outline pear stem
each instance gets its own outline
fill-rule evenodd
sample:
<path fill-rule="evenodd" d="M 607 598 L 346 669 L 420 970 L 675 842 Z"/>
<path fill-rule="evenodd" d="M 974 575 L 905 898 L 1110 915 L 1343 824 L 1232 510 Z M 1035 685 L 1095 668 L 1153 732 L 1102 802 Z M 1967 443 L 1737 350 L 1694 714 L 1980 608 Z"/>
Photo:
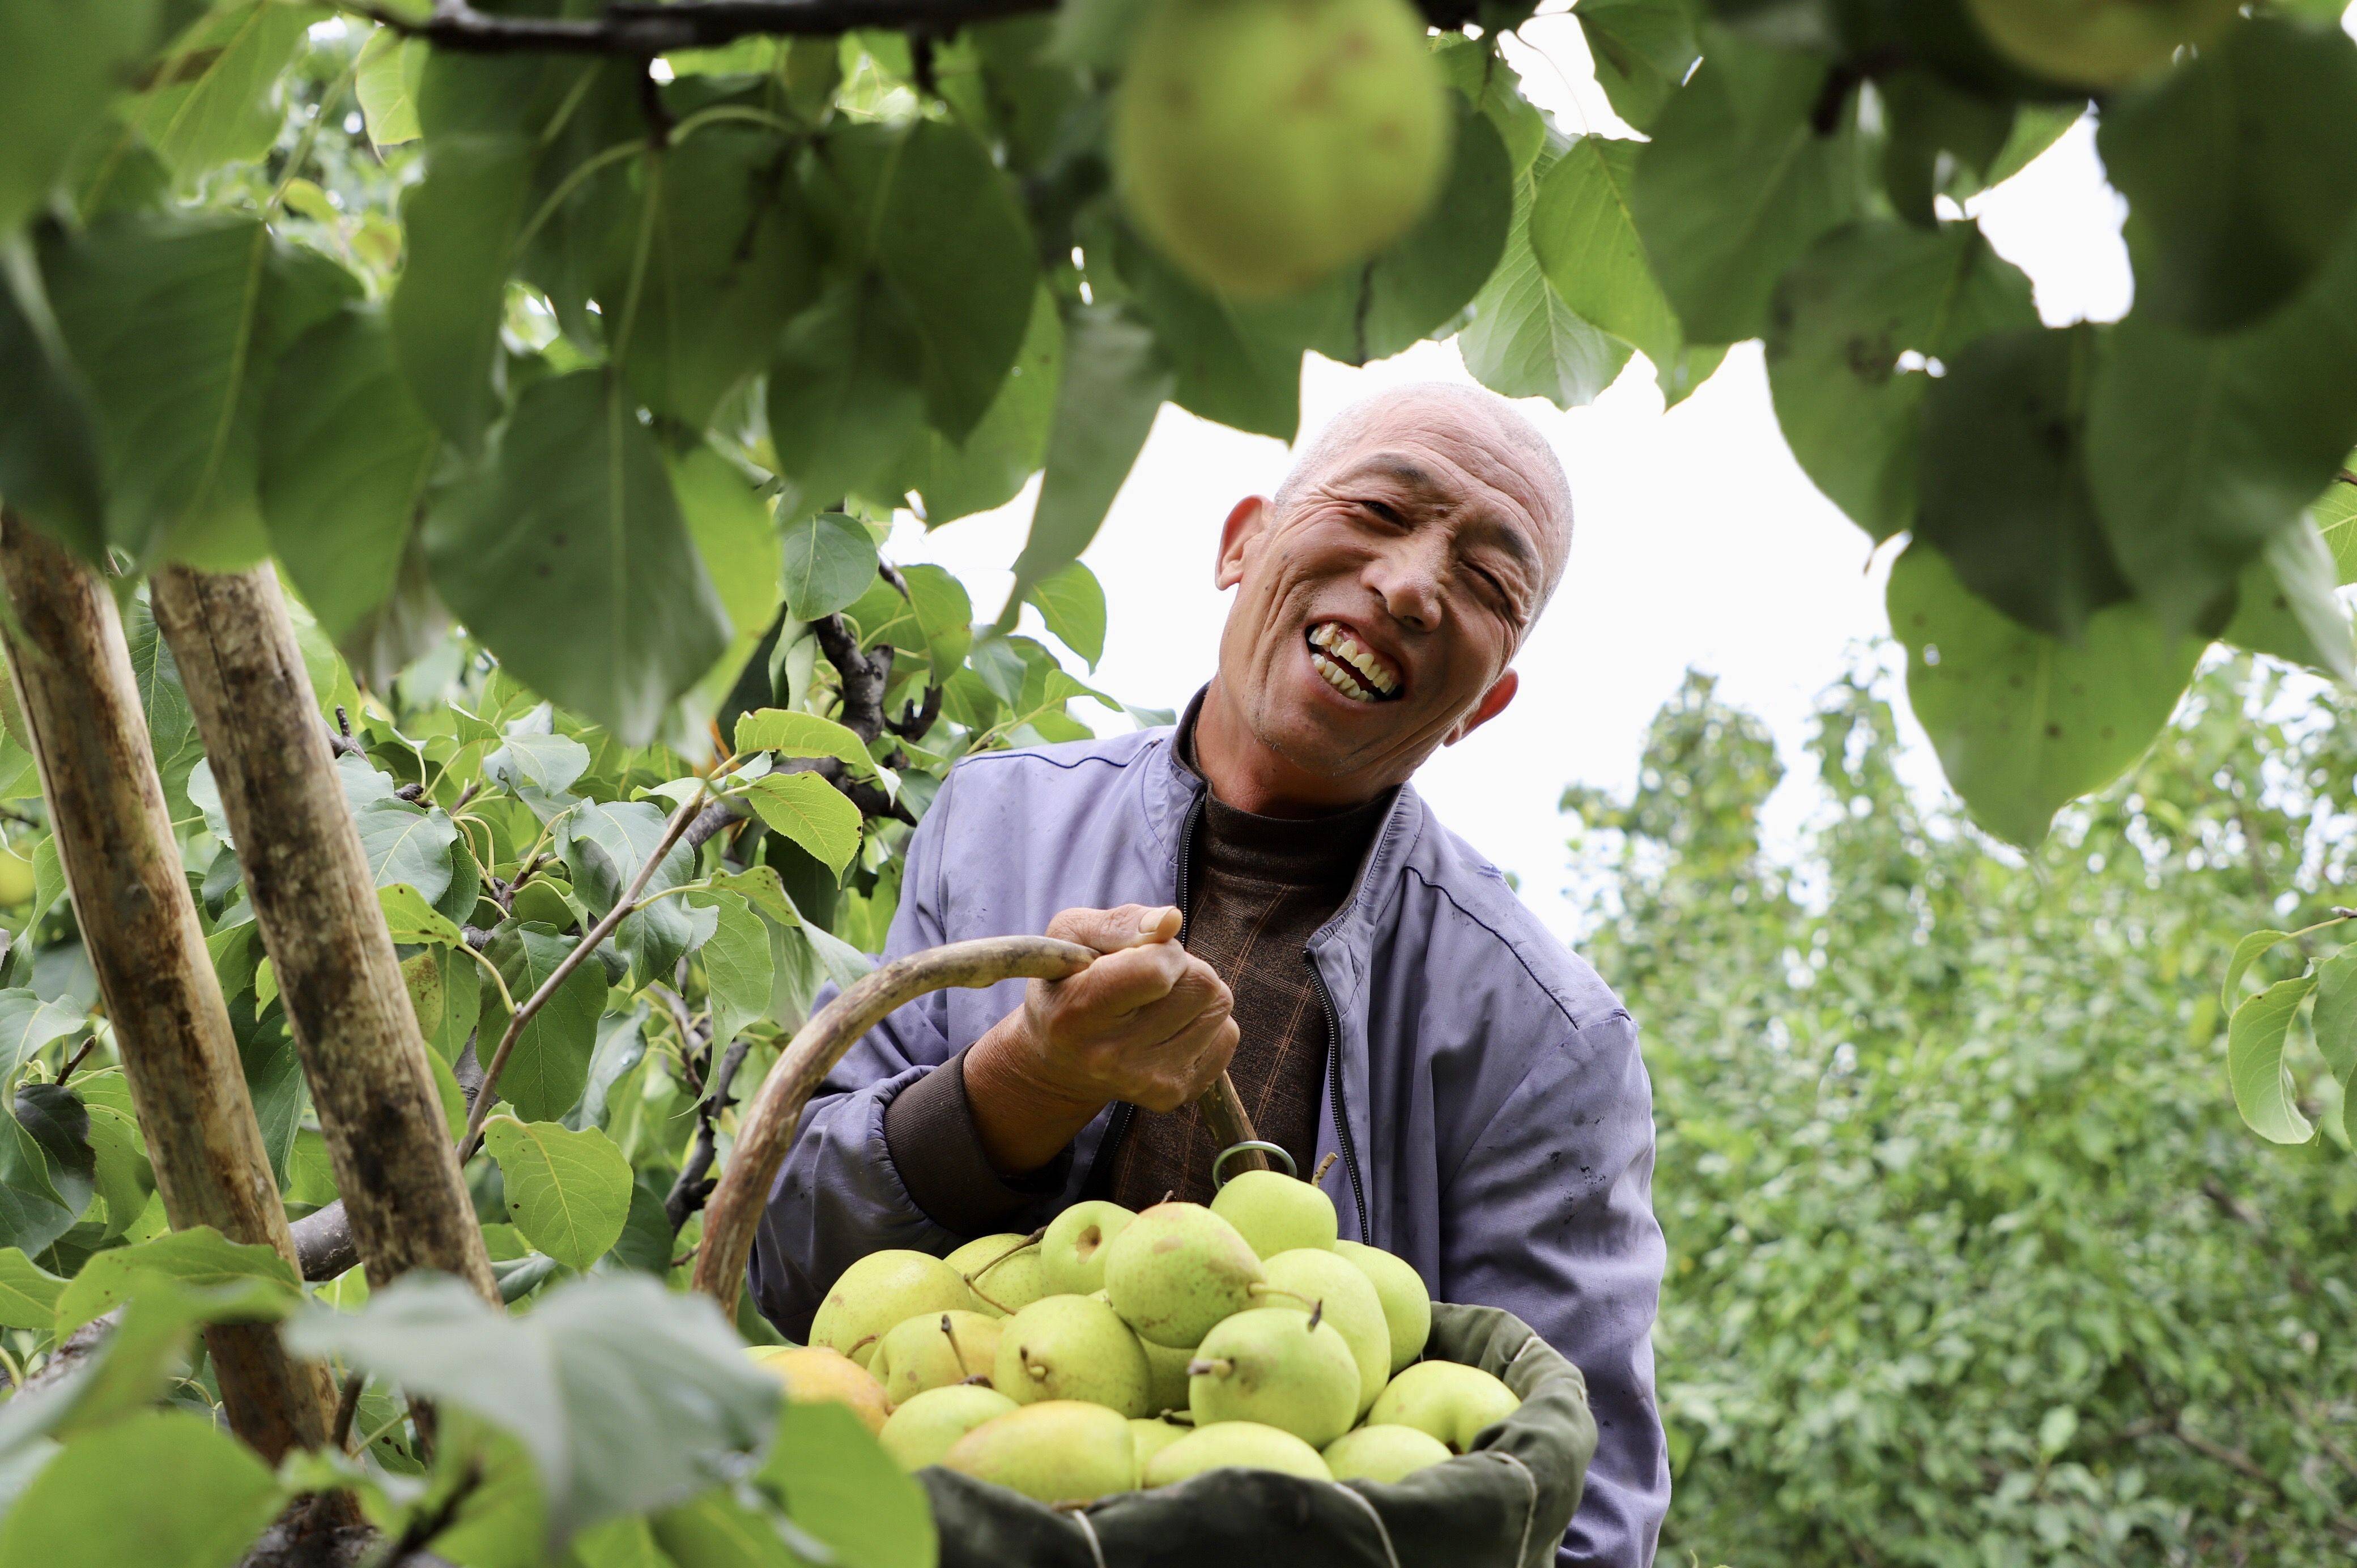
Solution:
<path fill-rule="evenodd" d="M 1043 1227 L 1036 1230 L 1013 1247 L 1009 1248 L 994 1257 L 967 1277 L 969 1284 L 998 1265 L 1027 1249 L 1039 1245 L 1044 1239 L 1047 1229 Z"/>
<path fill-rule="evenodd" d="M 1212 1375 L 1223 1377 L 1232 1375 L 1234 1363 L 1229 1359 L 1189 1359 L 1187 1369 L 1189 1376 Z"/>
<path fill-rule="evenodd" d="M 955 1335 L 951 1316 L 945 1312 L 941 1317 L 940 1327 L 948 1342 L 962 1379 L 970 1379 L 971 1375 Z"/>
<path fill-rule="evenodd" d="M 1339 1159 L 1339 1152 L 1329 1152 L 1319 1163 L 1310 1179 L 1313 1186 L 1320 1185 L 1327 1175 Z"/>
<path fill-rule="evenodd" d="M 1255 1297 L 1271 1294 L 1286 1296 L 1315 1308 L 1320 1306 L 1321 1303 L 1301 1294 L 1281 1287 L 1262 1283 L 1250 1284 L 1247 1288 L 1248 1293 Z"/>

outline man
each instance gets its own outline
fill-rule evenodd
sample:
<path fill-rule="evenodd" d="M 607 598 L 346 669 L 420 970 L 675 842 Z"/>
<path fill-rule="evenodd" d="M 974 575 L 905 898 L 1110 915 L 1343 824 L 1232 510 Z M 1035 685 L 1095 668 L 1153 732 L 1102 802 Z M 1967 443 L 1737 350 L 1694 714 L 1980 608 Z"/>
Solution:
<path fill-rule="evenodd" d="M 1079 1197 L 1208 1199 L 1214 1146 L 1191 1101 L 1227 1068 L 1261 1136 L 1286 1147 L 1306 1176 L 1328 1155 L 1342 1231 L 1407 1258 L 1439 1300 L 1497 1305 L 1523 1317 L 1586 1373 L 1600 1444 L 1560 1562 L 1637 1566 L 1651 1561 L 1669 1486 L 1649 1344 L 1664 1252 L 1651 1208 L 1651 1095 L 1631 1017 L 1593 972 L 1550 938 L 1486 861 L 1437 822 L 1406 781 L 1438 746 L 1458 742 L 1505 708 L 1519 688 L 1512 660 L 1564 571 L 1572 516 L 1563 473 L 1543 438 L 1501 400 L 1472 389 L 1427 384 L 1382 395 L 1344 413 L 1302 456 L 1274 499 L 1239 502 L 1222 532 L 1215 581 L 1235 591 L 1213 677 L 1175 730 L 974 757 L 954 768 L 909 844 L 890 954 L 984 935 L 1045 930 L 1108 955 L 1067 981 L 935 993 L 891 1016 L 846 1057 L 810 1110 L 759 1233 L 750 1285 L 763 1312 L 799 1338 L 831 1282 L 855 1259 L 886 1246 L 944 1252 L 979 1233 L 1029 1230 Z"/>

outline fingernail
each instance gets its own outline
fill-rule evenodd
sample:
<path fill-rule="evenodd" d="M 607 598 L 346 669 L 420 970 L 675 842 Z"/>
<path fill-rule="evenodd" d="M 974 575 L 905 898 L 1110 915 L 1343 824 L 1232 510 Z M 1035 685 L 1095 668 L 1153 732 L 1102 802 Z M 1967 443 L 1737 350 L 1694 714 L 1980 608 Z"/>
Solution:
<path fill-rule="evenodd" d="M 1158 930 L 1163 923 L 1163 918 L 1167 911 L 1165 908 L 1157 908 L 1147 912 L 1140 920 L 1139 930 L 1141 934 L 1151 934 Z"/>

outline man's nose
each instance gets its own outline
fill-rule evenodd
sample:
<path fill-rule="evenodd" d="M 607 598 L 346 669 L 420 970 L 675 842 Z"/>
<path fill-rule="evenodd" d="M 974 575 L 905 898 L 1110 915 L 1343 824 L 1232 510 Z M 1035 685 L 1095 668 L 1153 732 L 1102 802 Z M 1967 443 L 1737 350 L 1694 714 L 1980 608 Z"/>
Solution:
<path fill-rule="evenodd" d="M 1444 568 L 1443 552 L 1438 543 L 1412 536 L 1394 541 L 1390 548 L 1370 564 L 1364 579 L 1393 618 L 1415 630 L 1426 633 L 1439 628 L 1443 614 L 1441 575 Z"/>

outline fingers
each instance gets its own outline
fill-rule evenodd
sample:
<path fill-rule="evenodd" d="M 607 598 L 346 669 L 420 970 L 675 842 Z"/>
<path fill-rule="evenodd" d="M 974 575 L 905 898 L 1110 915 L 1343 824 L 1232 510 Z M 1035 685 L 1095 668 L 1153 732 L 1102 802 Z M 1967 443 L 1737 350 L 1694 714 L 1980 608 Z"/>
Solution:
<path fill-rule="evenodd" d="M 1175 939 L 1181 925 L 1181 912 L 1171 907 L 1149 907 L 1129 904 L 1108 909 L 1071 908 L 1060 912 L 1049 922 L 1046 935 L 1094 948 L 1098 952 L 1109 954 L 1146 945 L 1168 942 Z"/>
<path fill-rule="evenodd" d="M 1151 1090 L 1140 1094 L 1137 1102 L 1158 1113 L 1175 1110 L 1200 1097 L 1228 1067 L 1240 1040 L 1240 1029 L 1224 1007 L 1200 1016 L 1155 1052 L 1163 1066 Z"/>
<path fill-rule="evenodd" d="M 1159 942 L 1147 946 L 1110 952 L 1080 973 L 1056 983 L 1061 1006 L 1073 1012 L 1104 1015 L 1108 1022 L 1139 1013 L 1170 998 L 1195 968 L 1209 969 L 1177 944 Z"/>

